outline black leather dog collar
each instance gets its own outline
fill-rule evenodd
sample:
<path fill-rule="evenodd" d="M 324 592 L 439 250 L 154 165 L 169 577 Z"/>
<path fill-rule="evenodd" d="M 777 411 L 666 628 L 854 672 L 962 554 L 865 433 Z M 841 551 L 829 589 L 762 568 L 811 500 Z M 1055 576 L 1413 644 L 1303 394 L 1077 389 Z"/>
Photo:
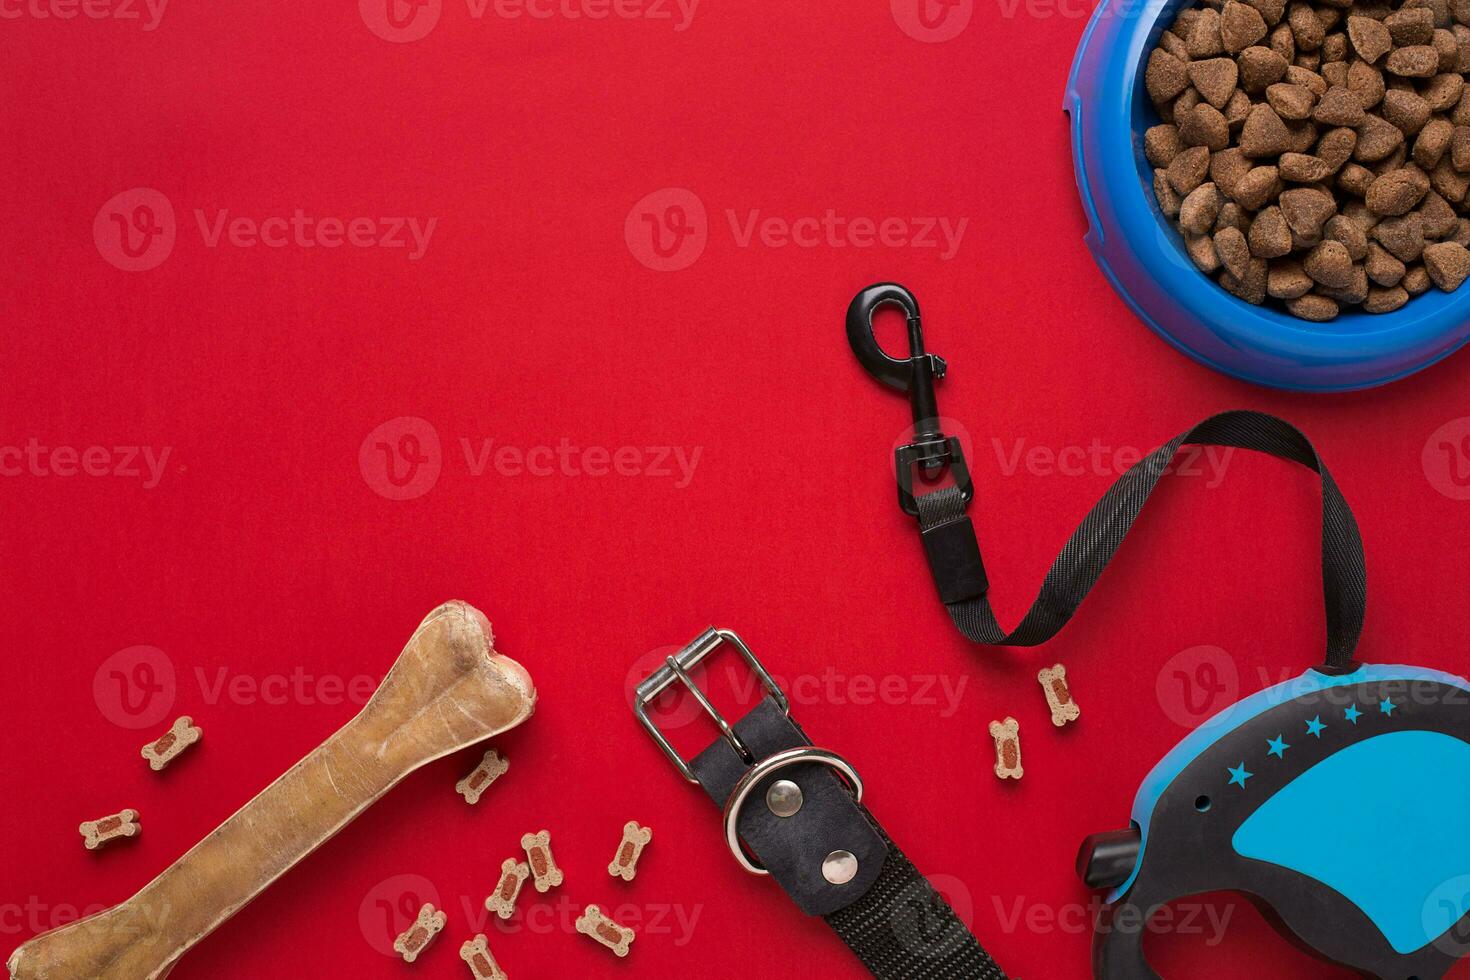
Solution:
<path fill-rule="evenodd" d="M 639 685 L 635 713 L 682 773 L 725 810 L 727 841 L 738 861 L 750 872 L 770 875 L 805 914 L 822 916 L 876 977 L 886 980 L 1006 980 L 1003 973 L 942 898 L 893 843 L 861 802 L 863 785 L 855 769 L 838 755 L 816 747 L 789 715 L 787 699 L 745 644 L 732 631 L 709 629 Z M 764 684 L 768 695 L 742 719 L 730 726 L 688 676 L 694 667 L 726 643 L 736 648 Z M 691 761 L 684 762 L 650 720 L 646 707 L 677 682 L 685 685 L 716 722 L 723 734 Z"/>

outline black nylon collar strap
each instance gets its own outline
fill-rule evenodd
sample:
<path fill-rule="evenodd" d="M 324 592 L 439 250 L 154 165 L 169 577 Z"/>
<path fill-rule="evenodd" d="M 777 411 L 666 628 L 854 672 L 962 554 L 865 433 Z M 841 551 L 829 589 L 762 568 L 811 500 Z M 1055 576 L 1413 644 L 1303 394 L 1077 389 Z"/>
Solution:
<path fill-rule="evenodd" d="M 1005 976 L 939 894 L 925 880 L 831 769 L 818 763 L 801 762 L 759 781 L 739 815 L 738 830 L 749 850 L 804 913 L 822 916 L 879 980 L 1005 980 Z M 812 746 L 808 737 L 769 696 L 732 727 L 755 758 L 750 765 L 721 737 L 692 760 L 689 766 L 711 800 L 723 809 L 738 781 L 755 765 L 781 751 Z M 779 778 L 798 784 L 803 801 L 800 809 L 790 817 L 777 817 L 765 803 L 767 788 Z M 838 850 L 854 855 L 859 869 L 853 879 L 837 886 L 826 880 L 821 869 L 827 857 Z"/>

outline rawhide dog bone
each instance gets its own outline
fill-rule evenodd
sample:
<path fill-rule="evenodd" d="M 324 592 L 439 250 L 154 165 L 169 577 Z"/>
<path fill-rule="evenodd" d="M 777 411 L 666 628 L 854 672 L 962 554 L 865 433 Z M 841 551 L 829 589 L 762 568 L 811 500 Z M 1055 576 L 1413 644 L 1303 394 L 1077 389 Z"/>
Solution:
<path fill-rule="evenodd" d="M 497 964 L 488 947 L 488 938 L 483 934 L 479 934 L 473 940 L 465 942 L 460 948 L 460 956 L 468 966 L 475 980 L 507 980 L 506 975 Z"/>
<path fill-rule="evenodd" d="M 128 838 L 136 836 L 141 832 L 141 826 L 138 822 L 138 812 L 132 809 L 125 809 L 119 813 L 93 821 L 82 822 L 79 827 L 79 832 L 84 838 L 84 846 L 89 850 L 94 850 L 118 838 Z"/>
<path fill-rule="evenodd" d="M 531 874 L 528 864 L 508 858 L 501 866 L 502 872 L 494 892 L 485 900 L 486 910 L 496 913 L 502 920 L 511 918 L 519 895 L 526 880 Z"/>
<path fill-rule="evenodd" d="M 630 945 L 636 937 L 634 930 L 621 925 L 606 916 L 596 904 L 587 906 L 583 914 L 576 920 L 575 927 L 578 932 L 588 936 L 610 949 L 620 958 L 628 955 Z"/>
<path fill-rule="evenodd" d="M 1001 779 L 1021 779 L 1024 774 L 1019 737 L 1019 724 L 1014 718 L 1008 717 L 1002 722 L 994 721 L 990 723 L 989 730 L 995 741 L 997 760 L 995 767 L 995 775 Z"/>
<path fill-rule="evenodd" d="M 535 834 L 525 834 L 521 840 L 521 846 L 525 849 L 534 881 L 534 888 L 543 894 L 553 887 L 562 884 L 564 877 L 562 872 L 556 865 L 550 847 L 550 835 L 548 831 L 543 830 Z"/>
<path fill-rule="evenodd" d="M 640 827 L 636 821 L 629 821 L 624 827 L 622 840 L 614 858 L 607 869 L 612 877 L 620 877 L 626 881 L 632 881 L 636 874 L 636 867 L 643 850 L 652 839 L 652 832 L 650 828 Z"/>
<path fill-rule="evenodd" d="M 1080 708 L 1073 699 L 1068 683 L 1066 668 L 1061 664 L 1039 671 L 1038 678 L 1044 690 L 1051 713 L 1052 724 L 1060 728 L 1080 717 Z"/>
<path fill-rule="evenodd" d="M 194 725 L 190 716 L 180 716 L 170 729 L 157 740 L 141 749 L 141 756 L 147 761 L 153 771 L 160 771 L 165 768 L 186 749 L 199 741 L 202 737 L 202 730 Z"/>
<path fill-rule="evenodd" d="M 460 601 L 440 606 L 422 622 L 376 692 L 360 713 L 124 904 L 37 937 L 16 950 L 7 963 L 13 980 L 158 980 L 187 951 L 418 768 L 517 726 L 533 713 L 537 696 L 531 678 L 519 664 L 495 652 L 490 625 L 481 612 Z"/>
<path fill-rule="evenodd" d="M 508 760 L 503 759 L 496 750 L 491 749 L 486 752 L 478 766 L 469 774 L 456 784 L 456 791 L 471 805 L 477 804 L 482 795 L 491 784 L 508 770 L 509 766 Z"/>
<path fill-rule="evenodd" d="M 444 912 L 436 910 L 433 905 L 426 903 L 420 910 L 416 920 L 395 941 L 393 947 L 407 963 L 413 963 L 421 953 L 443 929 L 447 922 L 447 916 Z"/>

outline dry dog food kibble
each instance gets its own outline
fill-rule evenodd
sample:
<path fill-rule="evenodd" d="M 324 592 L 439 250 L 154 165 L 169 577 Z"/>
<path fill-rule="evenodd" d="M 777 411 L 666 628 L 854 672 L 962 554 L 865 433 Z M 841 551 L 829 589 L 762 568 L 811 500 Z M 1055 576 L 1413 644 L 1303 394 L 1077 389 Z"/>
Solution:
<path fill-rule="evenodd" d="M 995 741 L 996 755 L 995 774 L 1000 779 L 1020 779 L 1024 776 L 1019 738 L 1019 724 L 1014 718 L 1008 717 L 1003 722 L 992 721 L 989 726 L 990 732 Z"/>
<path fill-rule="evenodd" d="M 471 805 L 477 804 L 482 795 L 494 781 L 507 772 L 509 767 L 508 760 L 501 758 L 496 750 L 492 749 L 485 753 L 479 765 L 469 774 L 456 784 L 456 791 Z"/>
<path fill-rule="evenodd" d="M 1061 663 L 1039 672 L 1038 679 L 1044 690 L 1051 713 L 1051 719 L 1054 726 L 1060 728 L 1080 717 L 1080 708 L 1073 699 L 1068 683 L 1066 669 Z"/>
<path fill-rule="evenodd" d="M 575 927 L 578 932 L 588 936 L 610 949 L 619 957 L 626 957 L 629 951 L 629 947 L 636 937 L 633 930 L 617 923 L 603 913 L 597 905 L 588 905 L 581 917 L 576 920 Z"/>
<path fill-rule="evenodd" d="M 425 904 L 419 911 L 416 921 L 402 934 L 395 940 L 393 948 L 400 954 L 405 962 L 413 963 L 419 955 L 445 927 L 448 918 L 444 912 L 436 910 L 432 904 Z"/>
<path fill-rule="evenodd" d="M 202 730 L 194 725 L 190 716 L 181 716 L 173 725 L 170 730 L 141 750 L 142 757 L 149 762 L 150 768 L 154 771 L 160 771 L 166 767 L 186 749 L 197 742 L 202 738 Z"/>
<path fill-rule="evenodd" d="M 496 913 L 502 920 L 509 920 L 513 914 L 518 897 L 525 882 L 531 875 L 530 869 L 526 862 L 519 862 L 513 859 L 508 859 L 502 863 L 502 873 L 494 891 L 485 901 L 486 910 Z"/>
<path fill-rule="evenodd" d="M 562 871 L 556 866 L 550 847 L 550 831 L 543 830 L 535 834 L 527 834 L 522 837 L 521 844 L 526 852 L 536 891 L 543 893 L 563 883 L 564 877 Z"/>
<path fill-rule="evenodd" d="M 612 877 L 620 877 L 626 881 L 632 881 L 636 874 L 637 865 L 643 850 L 652 839 L 652 832 L 650 828 L 640 827 L 636 821 L 630 821 L 624 826 L 622 840 L 614 858 L 607 869 Z"/>
<path fill-rule="evenodd" d="M 118 838 L 130 838 L 138 835 L 141 831 L 141 826 L 138 821 L 139 814 L 134 809 L 125 809 L 119 813 L 93 821 L 84 822 L 79 827 L 79 832 L 84 838 L 84 845 L 89 850 L 94 850 Z"/>
<path fill-rule="evenodd" d="M 1470 277 L 1470 95 L 1470 0 L 1208 0 L 1179 14 L 1145 62 L 1144 85 L 1163 121 L 1145 132 L 1142 151 L 1153 170 L 1153 190 L 1161 211 L 1178 225 L 1193 264 L 1235 296 L 1257 305 L 1275 301 L 1300 319 L 1328 322 L 1349 308 L 1388 314 L 1433 287 L 1454 292 Z"/>
<path fill-rule="evenodd" d="M 478 934 L 473 940 L 465 942 L 460 948 L 460 957 L 468 966 L 475 980 L 507 980 L 506 975 L 496 962 L 488 947 L 488 938 L 483 934 Z"/>

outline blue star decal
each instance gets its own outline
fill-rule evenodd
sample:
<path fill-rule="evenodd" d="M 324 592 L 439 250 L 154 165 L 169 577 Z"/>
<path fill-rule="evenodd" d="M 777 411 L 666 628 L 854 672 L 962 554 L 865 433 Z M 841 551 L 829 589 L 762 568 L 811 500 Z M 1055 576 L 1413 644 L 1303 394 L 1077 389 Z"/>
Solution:
<path fill-rule="evenodd" d="M 1284 742 L 1284 736 L 1279 736 L 1276 738 L 1268 741 L 1269 750 L 1267 755 L 1272 755 L 1278 758 L 1284 759 L 1284 752 L 1292 746 Z"/>
<path fill-rule="evenodd" d="M 1307 723 L 1307 728 L 1308 734 L 1320 739 L 1322 731 L 1327 727 L 1321 720 L 1319 715 Z"/>
<path fill-rule="evenodd" d="M 1245 764 L 1243 761 L 1238 768 L 1226 768 L 1231 776 L 1229 783 L 1231 785 L 1237 785 L 1244 789 L 1246 785 L 1246 781 L 1254 775 L 1245 769 Z"/>
<path fill-rule="evenodd" d="M 1391 717 L 1393 712 L 1397 706 L 1393 703 L 1391 699 L 1385 698 L 1379 705 L 1380 711 L 1385 715 Z"/>
<path fill-rule="evenodd" d="M 1346 717 L 1352 724 L 1356 725 L 1362 713 L 1355 703 L 1349 707 L 1346 712 Z"/>

